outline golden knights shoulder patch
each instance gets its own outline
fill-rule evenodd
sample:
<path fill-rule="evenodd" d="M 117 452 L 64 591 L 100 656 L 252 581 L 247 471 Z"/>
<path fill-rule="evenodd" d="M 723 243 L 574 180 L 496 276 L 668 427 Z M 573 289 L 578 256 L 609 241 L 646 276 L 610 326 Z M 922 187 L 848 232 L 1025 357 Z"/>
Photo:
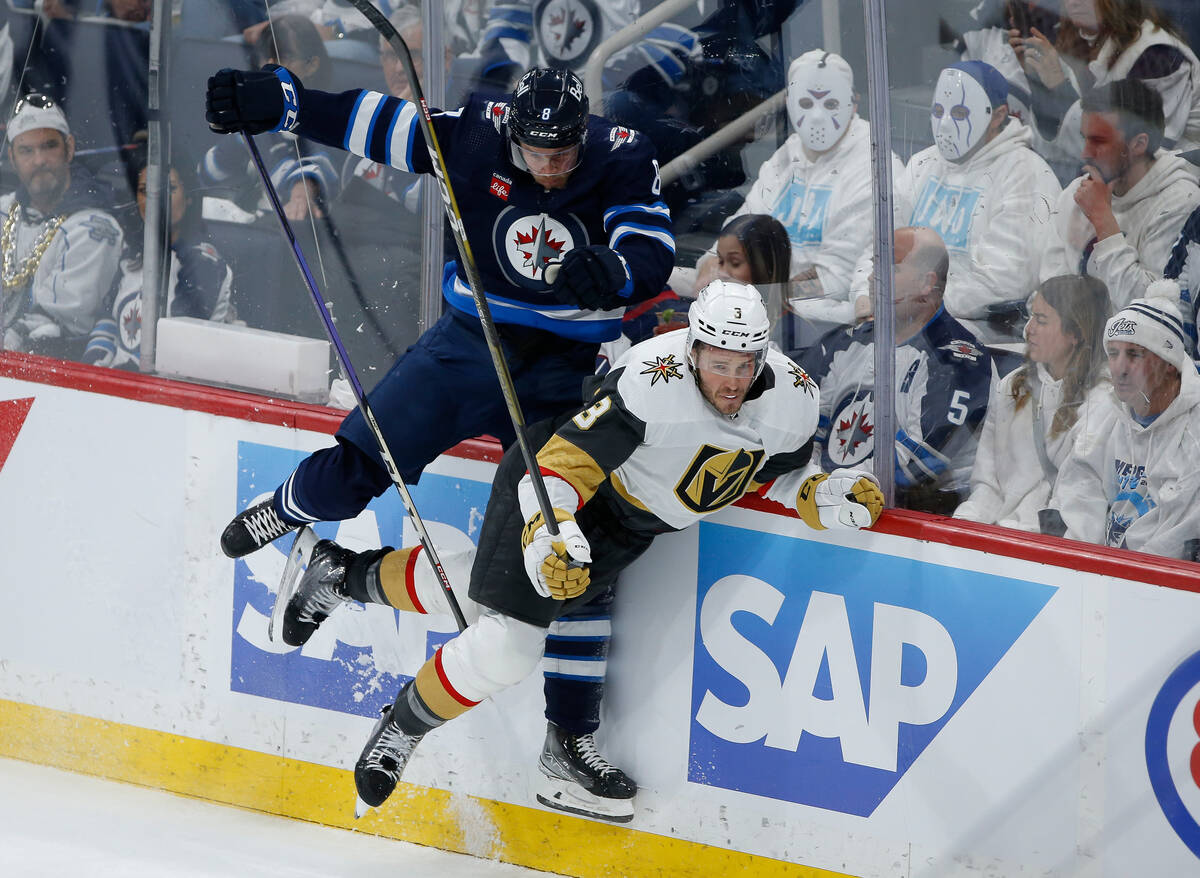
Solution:
<path fill-rule="evenodd" d="M 696 513 L 705 514 L 715 511 L 735 501 L 744 494 L 763 461 L 765 452 L 761 449 L 750 452 L 740 448 L 732 451 L 704 444 L 675 488 L 675 495 L 685 507 Z"/>
<path fill-rule="evenodd" d="M 674 353 L 663 356 L 658 356 L 652 361 L 642 361 L 648 368 L 639 373 L 643 375 L 652 375 L 651 388 L 661 379 L 665 385 L 672 378 L 683 379 L 682 364 L 676 361 Z"/>
<path fill-rule="evenodd" d="M 815 396 L 816 385 L 806 371 L 794 362 L 789 370 L 789 375 L 794 379 L 794 386 L 802 389 L 811 396 Z"/>

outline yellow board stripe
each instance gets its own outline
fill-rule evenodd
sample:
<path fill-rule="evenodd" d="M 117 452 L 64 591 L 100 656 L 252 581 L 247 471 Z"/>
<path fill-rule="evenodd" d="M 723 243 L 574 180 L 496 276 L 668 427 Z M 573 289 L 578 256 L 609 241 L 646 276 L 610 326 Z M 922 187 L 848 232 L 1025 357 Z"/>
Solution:
<path fill-rule="evenodd" d="M 402 783 L 385 805 L 356 821 L 353 817 L 355 799 L 353 779 L 349 771 L 167 733 L 0 699 L 0 755 L 123 781 L 264 812 L 345 828 L 582 878 L 753 876 L 760 878 L 851 878 L 847 875 L 532 808 Z M 492 831 L 480 831 L 486 821 Z"/>

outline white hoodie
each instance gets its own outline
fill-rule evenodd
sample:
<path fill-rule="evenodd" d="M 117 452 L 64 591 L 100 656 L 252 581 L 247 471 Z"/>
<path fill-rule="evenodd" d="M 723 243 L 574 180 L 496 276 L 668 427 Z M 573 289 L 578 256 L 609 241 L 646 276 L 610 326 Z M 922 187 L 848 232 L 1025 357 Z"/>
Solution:
<path fill-rule="evenodd" d="M 1026 126 L 1011 118 L 995 137 L 959 164 L 946 160 L 934 145 L 918 153 L 910 160 L 905 176 L 915 204 L 908 225 L 930 227 L 941 235 L 949 253 L 950 269 L 943 303 L 950 313 L 985 338 L 990 333 L 978 322 L 987 316 L 987 305 L 1025 299 L 1037 283 L 1040 245 L 1050 225 L 1052 209 L 1062 190 L 1051 168 L 1029 146 L 1032 135 Z"/>
<path fill-rule="evenodd" d="M 1200 377 L 1193 368 L 1184 368 L 1179 396 L 1150 424 L 1144 427 L 1131 418 L 1128 407 L 1118 401 L 1079 432 L 1070 455 L 1061 468 L 1050 505 L 1059 510 L 1067 526 L 1068 538 L 1181 559 L 1186 541 L 1200 537 L 1200 466 Z"/>
<path fill-rule="evenodd" d="M 1160 150 L 1146 175 L 1124 196 L 1113 196 L 1112 208 L 1121 232 L 1096 243 L 1088 259 L 1086 273 L 1106 282 L 1114 309 L 1118 310 L 1144 294 L 1146 287 L 1154 280 L 1162 277 L 1171 251 L 1189 214 L 1200 204 L 1200 188 L 1196 182 L 1194 167 L 1179 156 Z M 1041 280 L 1064 274 L 1079 274 L 1084 250 L 1095 234 L 1094 228 L 1073 200 L 1083 176 L 1070 183 L 1057 201 L 1052 232 L 1045 236 L 1046 248 L 1041 260 Z"/>
<path fill-rule="evenodd" d="M 768 214 L 778 219 L 787 231 L 792 245 L 792 275 L 809 267 L 815 267 L 826 299 L 848 300 L 854 268 L 864 252 L 870 254 L 873 244 L 872 174 L 869 124 L 856 115 L 842 139 L 832 148 L 810 160 L 798 133 L 793 132 L 779 149 L 761 166 L 757 177 L 744 202 L 734 216 L 746 214 Z M 903 221 L 911 210 L 911 196 L 903 188 L 903 164 L 892 154 L 893 198 L 896 219 Z M 715 246 L 708 252 L 715 256 Z"/>
<path fill-rule="evenodd" d="M 1034 532 L 1039 530 L 1038 511 L 1046 506 L 1051 493 L 1052 479 L 1046 475 L 1038 454 L 1034 437 L 1034 402 L 1031 398 L 1017 411 L 1012 394 L 1013 384 L 1021 369 L 1010 372 L 993 386 L 971 476 L 970 497 L 954 512 L 954 517 Z M 1038 386 L 1046 455 L 1053 467 L 1061 467 L 1070 450 L 1075 435 L 1110 406 L 1111 388 L 1107 381 L 1093 387 L 1082 404 L 1073 428 L 1056 436 L 1051 435 L 1054 417 L 1063 399 L 1063 381 L 1053 379 L 1042 364 L 1037 364 Z"/>

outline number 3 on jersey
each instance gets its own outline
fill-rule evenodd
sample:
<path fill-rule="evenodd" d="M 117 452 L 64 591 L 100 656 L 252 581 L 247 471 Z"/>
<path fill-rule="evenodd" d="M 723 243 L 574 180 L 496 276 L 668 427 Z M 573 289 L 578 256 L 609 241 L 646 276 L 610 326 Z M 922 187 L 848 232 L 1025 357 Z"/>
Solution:
<path fill-rule="evenodd" d="M 596 403 L 576 415 L 573 419 L 573 423 L 581 430 L 585 431 L 591 428 L 598 419 L 610 409 L 612 404 L 611 397 L 605 396 Z"/>

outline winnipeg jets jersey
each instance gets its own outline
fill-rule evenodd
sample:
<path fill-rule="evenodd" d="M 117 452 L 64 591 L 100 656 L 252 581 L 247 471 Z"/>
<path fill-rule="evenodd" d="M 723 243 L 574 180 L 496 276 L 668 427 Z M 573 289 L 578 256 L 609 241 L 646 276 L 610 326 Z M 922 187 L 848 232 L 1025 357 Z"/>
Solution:
<path fill-rule="evenodd" d="M 942 308 L 914 338 L 896 347 L 896 405 L 895 480 L 898 487 L 907 488 L 933 482 L 943 489 L 964 489 L 968 485 L 976 447 L 976 435 L 986 414 L 991 376 L 991 358 L 975 338 Z M 804 360 L 820 385 L 820 424 L 816 437 L 823 466 L 829 470 L 840 467 L 868 467 L 874 451 L 874 323 L 866 323 L 850 332 L 839 330 L 825 335 Z"/>
<path fill-rule="evenodd" d="M 546 190 L 510 161 L 507 129 L 508 104 L 473 96 L 461 110 L 434 113 L 432 123 L 450 173 L 450 180 L 495 321 L 535 326 L 579 341 L 600 342 L 617 338 L 625 305 L 651 298 L 663 290 L 675 256 L 669 209 L 660 197 L 661 184 L 653 146 L 642 134 L 590 116 L 581 162 L 563 189 Z M 419 108 L 410 102 L 363 89 L 332 94 L 292 87 L 297 95 L 294 129 L 300 135 L 409 172 L 434 173 L 418 118 Z M 620 252 L 630 272 L 622 305 L 601 312 L 557 302 L 544 278 L 545 268 L 575 247 L 603 244 Z M 475 315 L 474 303 L 463 267 L 452 262 L 443 282 L 443 294 L 450 306 Z"/>
<path fill-rule="evenodd" d="M 702 396 L 684 358 L 687 330 L 676 330 L 635 345 L 621 358 L 594 395 L 595 402 L 561 427 L 536 455 L 554 506 L 575 511 L 587 502 L 606 502 L 631 531 L 652 534 L 682 529 L 769 483 L 768 497 L 793 508 L 802 479 L 818 470 L 810 464 L 811 438 L 818 421 L 818 389 L 802 368 L 778 352 L 770 352 L 765 366 L 736 416 L 720 415 Z M 522 507 L 538 508 L 522 486 Z"/>

